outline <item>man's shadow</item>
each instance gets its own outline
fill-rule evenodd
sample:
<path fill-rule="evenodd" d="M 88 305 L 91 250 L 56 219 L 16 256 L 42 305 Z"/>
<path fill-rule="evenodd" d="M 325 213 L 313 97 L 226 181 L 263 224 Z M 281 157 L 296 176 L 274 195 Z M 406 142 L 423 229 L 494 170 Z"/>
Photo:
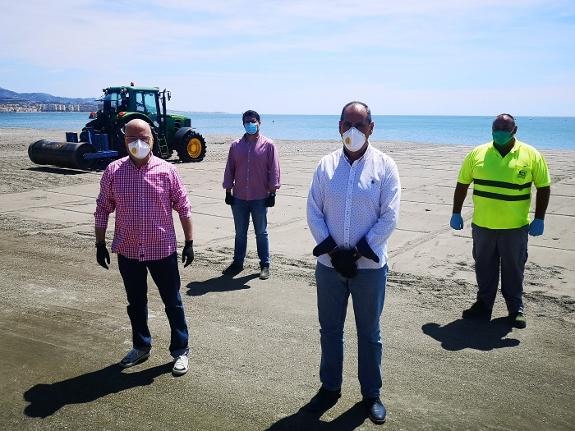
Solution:
<path fill-rule="evenodd" d="M 266 431 L 337 431 L 353 431 L 364 423 L 368 416 L 366 409 L 363 403 L 360 401 L 336 418 L 330 422 L 319 420 L 326 410 L 315 412 L 310 412 L 306 410 L 307 404 L 295 413 L 287 417 L 281 419 L 269 427 Z"/>
<path fill-rule="evenodd" d="M 173 365 L 171 362 L 133 373 L 121 373 L 122 368 L 117 364 L 111 365 L 99 370 L 51 384 L 38 384 L 27 390 L 24 394 L 24 399 L 30 403 L 24 410 L 24 414 L 30 417 L 45 418 L 52 415 L 65 405 L 91 402 L 110 394 L 120 392 L 134 387 L 150 385 L 156 377 L 167 373 L 171 373 Z"/>
<path fill-rule="evenodd" d="M 427 323 L 422 326 L 422 332 L 440 342 L 442 347 L 446 350 L 453 351 L 459 351 L 467 348 L 485 351 L 507 347 L 514 347 L 520 344 L 519 340 L 512 338 L 504 338 L 511 332 L 512 327 L 507 317 L 500 317 L 489 322 L 485 322 L 461 319 L 456 320 L 443 326 L 436 323 Z"/>
<path fill-rule="evenodd" d="M 201 282 L 191 282 L 187 284 L 187 294 L 191 296 L 200 296 L 210 292 L 223 292 L 248 289 L 251 287 L 246 283 L 256 278 L 260 275 L 258 274 L 252 274 L 235 278 L 228 275 L 223 275 Z"/>

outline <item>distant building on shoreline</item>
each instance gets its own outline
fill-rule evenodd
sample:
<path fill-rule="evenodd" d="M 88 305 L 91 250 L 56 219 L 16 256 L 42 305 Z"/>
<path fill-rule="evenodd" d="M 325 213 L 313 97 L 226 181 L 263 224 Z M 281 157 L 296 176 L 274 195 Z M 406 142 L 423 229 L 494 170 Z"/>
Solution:
<path fill-rule="evenodd" d="M 90 112 L 98 110 L 98 106 L 96 103 L 92 104 L 68 104 L 46 103 L 36 103 L 0 102 L 0 112 Z"/>

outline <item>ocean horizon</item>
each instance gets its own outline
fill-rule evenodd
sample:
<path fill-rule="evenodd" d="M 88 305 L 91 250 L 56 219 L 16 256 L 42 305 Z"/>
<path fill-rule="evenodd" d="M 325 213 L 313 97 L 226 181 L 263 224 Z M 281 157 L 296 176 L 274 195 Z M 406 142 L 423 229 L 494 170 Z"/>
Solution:
<path fill-rule="evenodd" d="M 377 115 L 372 115 L 375 126 L 371 140 L 376 141 L 399 142 L 409 142 L 427 144 L 466 145 L 474 146 L 490 141 L 491 124 L 494 117 L 486 116 Z M 327 141 L 340 139 L 338 132 L 339 115 L 262 114 L 262 133 L 272 139 L 285 140 Z M 550 149 L 575 149 L 575 117 L 523 117 L 519 116 L 515 118 L 518 126 L 517 138 L 537 148 Z M 61 112 L 9 113 L 2 112 L 0 116 L 0 128 L 23 128 L 80 131 L 88 120 L 88 112 Z M 241 121 L 241 114 L 190 112 L 177 111 L 178 114 L 189 116 L 192 120 L 192 125 L 200 134 L 207 135 L 240 136 L 244 133 Z"/>

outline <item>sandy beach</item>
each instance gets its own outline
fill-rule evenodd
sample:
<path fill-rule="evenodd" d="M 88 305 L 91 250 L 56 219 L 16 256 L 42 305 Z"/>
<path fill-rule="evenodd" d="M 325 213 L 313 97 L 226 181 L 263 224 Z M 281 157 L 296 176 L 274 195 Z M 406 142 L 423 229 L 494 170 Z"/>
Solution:
<path fill-rule="evenodd" d="M 382 427 L 373 426 L 363 413 L 357 377 L 357 352 L 352 307 L 348 311 L 343 395 L 338 404 L 319 419 L 299 412 L 319 388 L 319 328 L 315 298 L 313 241 L 304 216 L 311 175 L 321 157 L 339 147 L 339 142 L 277 141 L 283 180 L 275 206 L 268 212 L 272 275 L 268 281 L 259 280 L 253 230 L 249 233 L 247 268 L 232 280 L 220 275 L 233 256 L 233 222 L 221 185 L 230 136 L 209 136 L 207 158 L 199 164 L 176 164 L 192 200 L 196 258 L 191 267 L 181 268 L 182 290 L 190 333 L 190 370 L 185 377 L 172 377 L 168 325 L 156 287 L 150 282 L 150 326 L 155 342 L 152 357 L 145 363 L 123 372 L 115 364 L 131 347 L 125 296 L 115 257 L 108 272 L 95 263 L 93 216 L 101 172 L 84 172 L 37 166 L 28 160 L 27 145 L 41 138 L 64 140 L 64 131 L 0 128 L 0 378 L 2 383 L 0 427 L 7 430 L 65 429 L 326 430 L 384 429 L 393 430 L 573 430 L 575 421 L 575 151 L 543 150 L 554 182 L 543 237 L 529 238 L 529 256 L 525 276 L 525 298 L 528 327 L 521 331 L 505 325 L 506 309 L 499 294 L 491 324 L 480 324 L 461 321 L 461 311 L 473 302 L 476 290 L 471 251 L 471 195 L 464 208 L 465 230 L 456 232 L 449 227 L 453 191 L 461 161 L 470 147 L 374 142 L 375 146 L 391 155 L 398 165 L 402 183 L 402 200 L 399 224 L 389 243 L 390 272 L 382 324 L 384 346 L 382 399 L 388 409 L 388 422 Z"/>

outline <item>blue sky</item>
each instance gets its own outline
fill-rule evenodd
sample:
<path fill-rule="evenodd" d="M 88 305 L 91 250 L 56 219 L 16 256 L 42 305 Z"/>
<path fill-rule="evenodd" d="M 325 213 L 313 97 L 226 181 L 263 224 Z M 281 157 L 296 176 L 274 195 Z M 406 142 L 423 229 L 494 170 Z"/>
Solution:
<path fill-rule="evenodd" d="M 0 86 L 19 92 L 39 91 L 61 96 L 80 97 L 99 96 L 104 86 L 130 83 L 171 89 L 173 95 L 170 108 L 179 110 L 241 112 L 249 107 L 265 113 L 336 114 L 348 100 L 362 100 L 369 104 L 375 114 L 473 115 L 493 115 L 503 112 L 526 116 L 575 116 L 575 0 L 483 0 L 321 1 L 237 0 L 199 2 L 179 0 L 116 1 L 67 0 L 55 1 L 2 1 L 0 20 Z"/>

